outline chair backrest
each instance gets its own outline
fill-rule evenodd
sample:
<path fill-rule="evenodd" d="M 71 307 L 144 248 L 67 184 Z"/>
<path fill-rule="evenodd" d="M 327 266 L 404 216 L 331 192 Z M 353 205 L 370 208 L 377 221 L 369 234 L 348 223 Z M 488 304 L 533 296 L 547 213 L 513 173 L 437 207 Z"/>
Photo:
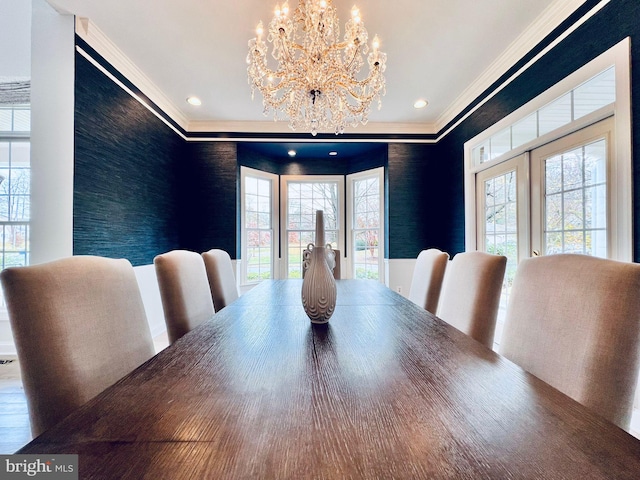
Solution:
<path fill-rule="evenodd" d="M 330 259 L 328 255 L 327 262 L 331 271 L 332 271 L 334 279 L 339 280 L 341 277 L 341 254 L 340 250 L 336 249 L 332 249 L 333 255 L 334 253 L 333 259 Z M 303 269 L 302 274 L 303 279 L 308 268 L 304 262 L 302 266 Z M 310 251 L 306 248 L 303 252 L 303 255 Z"/>
<path fill-rule="evenodd" d="M 447 267 L 437 315 L 447 322 L 486 346 L 492 349 L 501 292 L 507 260 L 506 256 L 494 255 L 482 252 L 473 251 L 456 254 Z"/>
<path fill-rule="evenodd" d="M 340 279 L 341 277 L 341 253 L 339 249 L 334 249 L 335 257 L 334 262 L 335 260 L 335 264 L 333 269 L 333 273 L 334 279 Z"/>
<path fill-rule="evenodd" d="M 171 344 L 194 328 L 212 317 L 214 313 L 214 309 L 203 259 L 199 253 L 183 250 L 174 250 L 154 257 L 154 262 L 162 303 L 169 341 Z"/>
<path fill-rule="evenodd" d="M 239 297 L 236 281 L 230 256 L 226 251 L 219 249 L 212 249 L 201 254 L 204 260 L 210 288 L 210 292 L 216 312 L 220 310 L 234 301 Z"/>
<path fill-rule="evenodd" d="M 408 298 L 419 306 L 432 313 L 436 313 L 441 292 L 442 284 L 449 257 L 448 253 L 432 248 L 433 249 L 422 250 L 418 255 L 413 274 Z"/>
<path fill-rule="evenodd" d="M 76 256 L 34 266 L 6 268 L 0 275 L 21 370 L 23 383 L 28 405 L 32 432 L 35 437 L 57 423 L 77 408 L 154 355 L 153 343 L 133 267 L 128 261 L 89 256 Z"/>
<path fill-rule="evenodd" d="M 505 325 L 499 348 L 500 353 L 534 375 L 623 428 L 628 429 L 630 420 L 639 367 L 640 345 L 640 265 L 580 255 L 560 254 L 521 260 L 517 270 L 510 296 Z"/>

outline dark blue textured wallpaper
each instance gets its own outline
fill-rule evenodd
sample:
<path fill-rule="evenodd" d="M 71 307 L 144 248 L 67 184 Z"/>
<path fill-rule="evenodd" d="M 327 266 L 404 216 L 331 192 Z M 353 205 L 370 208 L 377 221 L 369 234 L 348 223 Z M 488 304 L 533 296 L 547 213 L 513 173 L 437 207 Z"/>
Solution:
<path fill-rule="evenodd" d="M 177 181 L 178 166 L 184 154 L 184 141 L 153 114 L 99 71 L 83 57 L 76 52 L 75 92 L 75 151 L 73 251 L 75 255 L 86 254 L 129 259 L 134 265 L 151 264 L 155 255 L 179 247 L 178 211 L 176 201 L 181 191 Z"/>
<path fill-rule="evenodd" d="M 181 188 L 179 201 L 180 207 L 182 242 L 186 249 L 201 252 L 214 248 L 226 250 L 232 258 L 236 258 L 237 199 L 238 169 L 236 142 L 189 142 L 186 149 L 187 154 L 181 165 Z"/>

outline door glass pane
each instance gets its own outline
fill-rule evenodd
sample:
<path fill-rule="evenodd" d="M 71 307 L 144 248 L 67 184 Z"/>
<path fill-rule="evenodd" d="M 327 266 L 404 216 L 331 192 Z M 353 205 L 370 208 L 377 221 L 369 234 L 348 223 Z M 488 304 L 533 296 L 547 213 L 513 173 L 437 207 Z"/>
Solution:
<path fill-rule="evenodd" d="M 516 271 L 518 259 L 517 175 L 515 169 L 493 177 L 484 181 L 484 216 L 485 232 L 484 239 L 485 243 L 484 250 L 488 253 L 507 256 L 507 264 L 500 302 L 495 338 L 495 342 L 499 343 L 510 291 Z"/>
<path fill-rule="evenodd" d="M 287 278 L 302 278 L 302 253 L 309 243 L 315 243 L 315 222 L 317 209 L 323 211 L 325 234 L 325 243 L 329 243 L 333 248 L 337 248 L 338 237 L 339 213 L 338 182 L 287 181 L 287 204 L 286 208 L 287 216 Z"/>
<path fill-rule="evenodd" d="M 353 181 L 353 236 L 354 251 L 352 253 L 354 269 L 354 278 L 363 279 L 379 279 L 380 252 L 378 246 L 381 233 L 380 204 L 380 185 L 379 176 Z"/>
<path fill-rule="evenodd" d="M 546 254 L 567 253 L 578 253 L 603 257 L 607 257 L 606 228 L 607 223 L 606 166 L 606 141 L 603 139 L 556 155 L 545 160 L 544 229 L 544 249 Z"/>

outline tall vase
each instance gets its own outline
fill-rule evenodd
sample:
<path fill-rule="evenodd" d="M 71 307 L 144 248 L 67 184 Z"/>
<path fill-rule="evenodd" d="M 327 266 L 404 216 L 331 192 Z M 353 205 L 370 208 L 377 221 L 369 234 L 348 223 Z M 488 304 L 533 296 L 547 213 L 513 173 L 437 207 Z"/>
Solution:
<path fill-rule="evenodd" d="M 327 262 L 327 249 L 331 249 L 330 245 L 324 246 L 324 226 L 323 211 L 319 209 L 316 213 L 316 232 L 315 243 L 307 246 L 307 253 L 304 259 L 306 270 L 303 280 L 302 291 L 302 303 L 305 311 L 312 323 L 320 324 L 327 323 L 335 309 L 337 293 L 336 282 Z"/>

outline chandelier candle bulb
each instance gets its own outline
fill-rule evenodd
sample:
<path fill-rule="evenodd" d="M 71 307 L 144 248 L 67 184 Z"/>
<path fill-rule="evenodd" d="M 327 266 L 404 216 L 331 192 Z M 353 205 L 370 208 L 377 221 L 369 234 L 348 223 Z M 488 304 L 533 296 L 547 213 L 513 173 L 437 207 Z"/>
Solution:
<path fill-rule="evenodd" d="M 353 7 L 342 38 L 335 8 L 330 0 L 299 0 L 297 8 L 291 12 L 287 2 L 276 5 L 275 14 L 267 29 L 266 41 L 271 43 L 271 53 L 263 36 L 264 31 L 261 21 L 256 30 L 256 38 L 249 40 L 248 66 L 247 71 L 253 99 L 255 89 L 262 94 L 264 115 L 272 114 L 274 121 L 287 119 L 292 130 L 307 130 L 314 136 L 320 131 L 332 131 L 336 134 L 344 133 L 346 126 L 355 127 L 359 124 L 367 125 L 371 101 L 377 100 L 379 109 L 385 92 L 386 54 L 379 51 L 380 43 L 378 37 L 374 37 L 371 50 L 367 44 L 368 35 L 358 8 Z M 366 61 L 369 68 L 368 76 L 358 76 Z M 269 57 L 273 57 L 277 64 L 272 69 Z"/>

